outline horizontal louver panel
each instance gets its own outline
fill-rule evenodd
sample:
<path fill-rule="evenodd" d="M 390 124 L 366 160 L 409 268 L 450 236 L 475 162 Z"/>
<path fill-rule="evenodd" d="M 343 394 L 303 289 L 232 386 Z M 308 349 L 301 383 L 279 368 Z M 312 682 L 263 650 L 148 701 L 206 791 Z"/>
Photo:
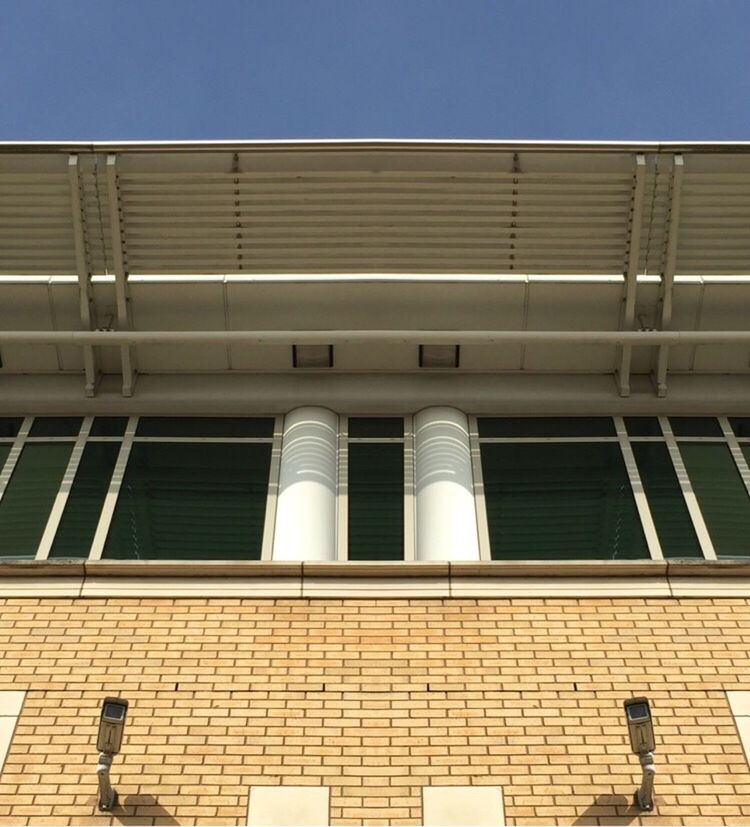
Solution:
<path fill-rule="evenodd" d="M 647 558 L 649 554 L 619 446 L 615 443 L 569 443 L 519 444 L 482 444 L 481 454 L 492 559 L 618 559 Z"/>
<path fill-rule="evenodd" d="M 87 445 L 83 453 L 49 556 L 53 558 L 84 558 L 88 556 L 112 474 L 121 445 L 116 442 L 94 442 Z"/>
<path fill-rule="evenodd" d="M 664 443 L 633 443 L 632 448 L 663 553 L 666 558 L 702 558 L 702 552 L 667 448 Z"/>
<path fill-rule="evenodd" d="M 404 517 L 404 480 L 403 443 L 350 443 L 348 469 L 348 555 L 350 560 L 394 560 L 403 559 Z"/>
<path fill-rule="evenodd" d="M 679 443 L 679 448 L 718 558 L 750 557 L 750 499 L 728 447 L 724 444 L 707 442 L 697 443 Z"/>
<path fill-rule="evenodd" d="M 271 444 L 193 443 L 135 443 L 132 449 L 103 556 L 107 558 L 130 559 L 256 559 L 260 557 L 268 487 L 271 450 Z"/>
<path fill-rule="evenodd" d="M 55 443 L 32 443 L 25 446 L 19 458 L 10 481 L 0 503 L 0 558 L 34 558 L 72 451 L 73 443 L 59 442 Z"/>

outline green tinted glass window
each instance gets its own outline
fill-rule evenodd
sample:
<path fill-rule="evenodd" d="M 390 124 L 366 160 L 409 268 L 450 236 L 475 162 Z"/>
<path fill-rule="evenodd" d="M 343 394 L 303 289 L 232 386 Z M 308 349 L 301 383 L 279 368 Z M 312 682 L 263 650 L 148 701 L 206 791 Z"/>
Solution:
<path fill-rule="evenodd" d="M 742 438 L 750 438 L 750 417 L 732 417 L 730 420 L 731 425 L 737 437 Z"/>
<path fill-rule="evenodd" d="M 625 417 L 624 420 L 628 435 L 635 437 L 664 437 L 657 417 Z"/>
<path fill-rule="evenodd" d="M 95 417 L 90 432 L 90 436 L 100 436 L 104 437 L 109 436 L 115 437 L 124 435 L 128 419 L 127 417 Z"/>
<path fill-rule="evenodd" d="M 668 558 L 702 558 L 702 554 L 668 450 L 664 443 L 633 443 L 632 448 L 657 532 L 664 556 Z"/>
<path fill-rule="evenodd" d="M 70 456 L 74 443 L 32 443 L 25 446 L 19 458 L 7 488 L 0 503 L 0 557 L 11 558 L 34 558 Z"/>
<path fill-rule="evenodd" d="M 23 422 L 23 417 L 2 417 L 0 420 L 0 438 L 14 438 L 18 433 Z"/>
<path fill-rule="evenodd" d="M 140 417 L 135 435 L 147 437 L 214 437 L 221 438 L 241 437 L 249 438 L 272 437 L 273 433 L 274 420 L 270 418 L 194 417 Z"/>
<path fill-rule="evenodd" d="M 77 437 L 82 423 L 82 417 L 35 417 L 33 421 L 29 436 L 34 437 Z"/>
<path fill-rule="evenodd" d="M 482 444 L 481 453 L 492 559 L 620 559 L 647 558 L 649 554 L 619 446 L 614 443 L 568 443 L 520 444 Z"/>
<path fill-rule="evenodd" d="M 107 558 L 132 559 L 256 559 L 260 558 L 267 495 L 271 452 L 271 444 L 193 443 L 135 443 L 132 449 L 103 556 Z"/>
<path fill-rule="evenodd" d="M 2 471 L 5 462 L 10 452 L 11 448 L 10 444 L 0 444 L 0 471 Z"/>
<path fill-rule="evenodd" d="M 669 421 L 672 428 L 673 432 L 676 437 L 722 437 L 723 433 L 717 419 L 709 417 L 670 417 Z"/>
<path fill-rule="evenodd" d="M 101 510 L 120 448 L 120 444 L 111 442 L 88 443 L 83 453 L 49 557 L 84 558 L 88 555 L 98 522 Z"/>
<path fill-rule="evenodd" d="M 750 499 L 727 445 L 709 443 L 680 443 L 679 448 L 716 552 L 719 558 L 750 557 Z"/>
<path fill-rule="evenodd" d="M 397 417 L 382 417 L 378 418 L 362 417 L 349 417 L 348 422 L 348 433 L 350 437 L 359 438 L 403 438 L 404 434 L 404 425 L 403 418 Z"/>
<path fill-rule="evenodd" d="M 608 417 L 503 417 L 501 418 L 480 418 L 478 422 L 480 438 L 505 437 L 531 438 L 558 437 L 599 437 L 616 435 L 612 419 Z"/>
<path fill-rule="evenodd" d="M 348 559 L 353 560 L 403 560 L 404 512 L 404 478 L 403 445 L 399 443 L 350 443 L 348 469 L 348 526 Z"/>

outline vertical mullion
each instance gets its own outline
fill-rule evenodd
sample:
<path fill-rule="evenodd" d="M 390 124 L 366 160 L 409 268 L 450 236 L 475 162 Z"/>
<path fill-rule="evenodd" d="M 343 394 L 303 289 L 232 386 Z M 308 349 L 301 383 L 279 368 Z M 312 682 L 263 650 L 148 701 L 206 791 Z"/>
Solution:
<path fill-rule="evenodd" d="M 93 421 L 93 416 L 86 416 L 83 421 L 79 433 L 72 450 L 71 455 L 52 508 L 36 554 L 36 560 L 47 560 L 56 534 L 83 454 Z"/>
<path fill-rule="evenodd" d="M 727 417 L 719 417 L 719 422 L 731 453 L 749 496 L 750 496 L 750 469 L 740 445 L 732 428 Z"/>
<path fill-rule="evenodd" d="M 659 420 L 665 439 L 668 451 L 672 460 L 676 475 L 702 551 L 705 558 L 712 560 L 718 559 L 696 497 L 690 481 L 668 418 L 661 416 Z"/>
<path fill-rule="evenodd" d="M 339 429 L 337 467 L 338 474 L 336 503 L 337 507 L 336 553 L 335 560 L 344 561 L 348 559 L 348 420 L 348 416 L 340 415 L 339 420 Z"/>
<path fill-rule="evenodd" d="M 0 499 L 1 501 L 13 473 L 32 425 L 33 417 L 25 417 L 20 427 L 4 465 L 0 474 Z"/>
<path fill-rule="evenodd" d="M 279 487 L 281 451 L 283 430 L 283 416 L 275 416 L 273 438 L 269 477 L 261 552 L 261 560 L 270 561 L 272 557 L 277 503 Z"/>
<path fill-rule="evenodd" d="M 617 416 L 613 418 L 623 459 L 626 469 L 651 558 L 655 560 L 663 560 L 664 556 L 658 536 L 632 448 L 630 444 L 623 417 Z"/>
<path fill-rule="evenodd" d="M 481 458 L 481 446 L 478 433 L 478 418 L 474 416 L 469 416 L 469 435 L 475 507 L 479 547 L 480 559 L 488 561 L 492 559 L 483 478 Z"/>
<path fill-rule="evenodd" d="M 101 559 L 123 479 L 133 443 L 139 417 L 131 416 L 128 422 L 115 466 L 104 501 L 88 559 L 93 560 Z"/>
<path fill-rule="evenodd" d="M 416 526 L 415 509 L 414 445 L 413 428 L 413 418 L 409 416 L 404 416 L 404 425 L 403 457 L 404 469 L 404 561 L 412 561 L 416 560 L 416 543 L 415 530 Z"/>

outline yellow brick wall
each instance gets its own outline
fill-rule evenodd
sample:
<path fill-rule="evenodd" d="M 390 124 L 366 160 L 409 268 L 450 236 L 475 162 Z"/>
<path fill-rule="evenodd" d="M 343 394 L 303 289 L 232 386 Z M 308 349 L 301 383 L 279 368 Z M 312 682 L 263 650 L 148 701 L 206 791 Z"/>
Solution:
<path fill-rule="evenodd" d="M 333 824 L 419 824 L 422 786 L 428 785 L 502 785 L 508 824 L 750 824 L 750 774 L 724 693 L 726 689 L 750 689 L 750 601 L 742 599 L 617 599 L 484 600 L 16 599 L 0 602 L 0 633 L 3 652 L 0 689 L 27 689 L 26 699 L 0 781 L 0 824 L 245 824 L 250 784 L 329 785 Z M 626 745 L 620 704 L 631 694 L 648 694 L 653 704 L 658 740 L 656 785 L 658 813 L 641 817 L 628 808 L 640 768 Z M 95 738 L 100 702 L 105 694 L 123 694 L 131 703 L 125 748 L 112 769 L 122 808 L 114 817 L 95 811 Z"/>

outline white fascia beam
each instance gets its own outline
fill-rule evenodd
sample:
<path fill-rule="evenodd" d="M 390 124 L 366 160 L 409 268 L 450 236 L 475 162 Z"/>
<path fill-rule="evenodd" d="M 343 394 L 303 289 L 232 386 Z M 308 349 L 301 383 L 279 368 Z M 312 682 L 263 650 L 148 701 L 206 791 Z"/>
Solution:
<path fill-rule="evenodd" d="M 621 326 L 621 330 L 632 330 L 634 325 L 636 301 L 637 277 L 640 258 L 641 232 L 645 184 L 646 162 L 645 155 L 639 153 L 635 159 L 634 181 L 629 234 L 628 255 L 625 279 Z M 624 345 L 619 348 L 617 374 L 618 389 L 621 396 L 626 397 L 630 395 L 630 375 L 632 356 L 632 346 Z"/>
<path fill-rule="evenodd" d="M 107 156 L 106 171 L 111 239 L 114 260 L 117 321 L 119 330 L 126 331 L 131 329 L 128 295 L 127 275 L 123 244 L 122 216 L 121 203 L 117 173 L 117 155 L 111 154 Z M 122 370 L 122 394 L 126 397 L 132 396 L 134 380 L 134 355 L 128 343 L 123 343 L 120 349 Z"/>
<path fill-rule="evenodd" d="M 750 343 L 750 330 L 704 331 L 643 331 L 499 330 L 345 330 L 304 330 L 208 331 L 204 330 L 182 331 L 102 331 L 0 331 L 0 344 L 37 344 L 87 346 L 178 345 L 182 344 L 203 345 L 280 345 L 301 344 L 320 345 L 385 343 L 411 345 L 416 344 L 460 344 L 473 345 L 538 344 L 664 346 Z"/>
<path fill-rule="evenodd" d="M 681 191 L 684 168 L 684 161 L 682 155 L 675 155 L 673 160 L 671 194 L 670 199 L 670 211 L 668 220 L 667 241 L 665 260 L 662 273 L 661 296 L 661 311 L 659 323 L 661 331 L 669 330 L 672 317 L 674 280 L 677 261 L 681 200 Z M 663 344 L 659 349 L 657 356 L 656 377 L 657 395 L 664 398 L 667 393 L 667 380 L 669 349 L 669 344 Z"/>
<path fill-rule="evenodd" d="M 91 269 L 88 258 L 81 194 L 79 160 L 77 155 L 69 155 L 68 170 L 76 265 L 79 290 L 79 302 L 81 325 L 84 330 L 92 330 L 92 312 Z M 96 358 L 93 346 L 88 345 L 83 347 L 83 354 L 85 377 L 85 393 L 87 397 L 95 396 L 97 377 Z"/>

